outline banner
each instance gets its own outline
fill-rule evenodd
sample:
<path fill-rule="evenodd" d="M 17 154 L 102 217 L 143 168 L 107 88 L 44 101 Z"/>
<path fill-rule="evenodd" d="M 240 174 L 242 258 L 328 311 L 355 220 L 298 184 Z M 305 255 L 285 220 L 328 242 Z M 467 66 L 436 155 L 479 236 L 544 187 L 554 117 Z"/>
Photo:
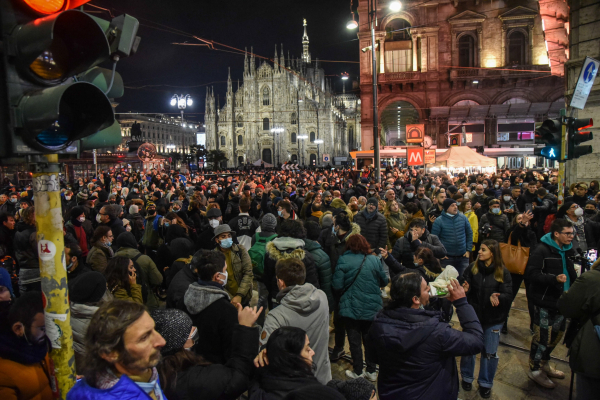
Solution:
<path fill-rule="evenodd" d="M 408 166 L 420 166 L 424 165 L 424 149 L 420 147 L 407 147 L 407 158 Z"/>
<path fill-rule="evenodd" d="M 424 124 L 415 124 L 413 125 L 406 125 L 406 143 L 422 143 L 424 139 Z"/>

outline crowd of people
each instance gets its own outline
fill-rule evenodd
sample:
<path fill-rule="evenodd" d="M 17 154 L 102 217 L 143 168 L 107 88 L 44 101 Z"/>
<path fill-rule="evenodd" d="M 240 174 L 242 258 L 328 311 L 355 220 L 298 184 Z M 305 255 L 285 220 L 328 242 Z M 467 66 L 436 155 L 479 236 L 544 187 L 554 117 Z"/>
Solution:
<path fill-rule="evenodd" d="M 500 170 L 495 173 L 425 173 L 421 170 L 386 168 L 378 181 L 372 168 L 357 169 L 204 172 L 103 170 L 96 178 L 61 182 L 63 229 L 77 384 L 66 394 L 68 399 L 110 398 L 195 399 L 235 399 L 246 393 L 251 400 L 292 399 L 457 399 L 460 384 L 465 391 L 474 390 L 476 355 L 480 355 L 477 381 L 480 397 L 490 398 L 498 363 L 500 334 L 508 332 L 511 304 L 524 287 L 530 315 L 531 342 L 528 377 L 549 390 L 566 374 L 550 365 L 551 352 L 563 339 L 568 318 L 572 319 L 565 340 L 570 349 L 570 366 L 576 376 L 577 399 L 592 399 L 600 389 L 600 269 L 592 258 L 600 240 L 599 181 L 573 183 L 560 207 L 556 171 Z M 0 199 L 0 399 L 53 399 L 53 374 L 46 335 L 32 185 L 16 186 L 6 179 Z M 348 356 L 353 360 L 344 380 L 332 379 L 331 365 Z M 446 295 L 440 295 L 429 285 L 453 269 L 459 276 L 446 282 Z M 455 312 L 462 330 L 455 329 L 450 322 Z M 329 349 L 330 319 L 335 345 Z"/>

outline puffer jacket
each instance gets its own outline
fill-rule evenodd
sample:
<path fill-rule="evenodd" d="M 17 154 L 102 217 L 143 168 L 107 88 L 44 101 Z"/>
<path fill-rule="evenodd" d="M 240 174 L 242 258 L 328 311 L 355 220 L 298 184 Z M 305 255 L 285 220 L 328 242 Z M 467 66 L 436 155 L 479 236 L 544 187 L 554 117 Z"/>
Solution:
<path fill-rule="evenodd" d="M 326 295 L 328 301 L 329 309 L 333 310 L 333 295 L 331 287 L 332 277 L 333 274 L 329 257 L 324 251 L 319 243 L 315 241 L 307 239 L 304 239 L 305 243 L 305 250 L 309 251 L 313 257 L 317 268 L 319 280 L 320 288 Z"/>
<path fill-rule="evenodd" d="M 473 275 L 474 262 L 467 268 L 463 274 L 464 279 L 469 285 L 469 289 L 467 293 L 468 302 L 473 306 L 481 323 L 484 328 L 490 326 L 503 323 L 506 319 L 510 310 L 513 298 L 512 293 L 512 281 L 510 273 L 507 269 L 503 267 L 503 282 L 498 282 L 495 278 L 495 267 L 493 263 L 486 268 L 484 261 L 477 261 L 478 269 L 478 273 Z M 492 306 L 490 298 L 493 293 L 500 293 L 499 300 L 500 304 L 496 307 Z"/>
<path fill-rule="evenodd" d="M 357 254 L 347 250 L 338 260 L 333 279 L 333 288 L 340 293 L 345 291 L 340 300 L 340 316 L 347 317 L 356 320 L 362 320 L 371 321 L 383 307 L 380 288 L 388 284 L 388 280 L 380 258 L 372 255 Z M 358 271 L 363 261 L 362 270 Z"/>
<path fill-rule="evenodd" d="M 478 243 L 479 233 L 479 223 L 478 218 L 476 214 L 473 210 L 469 210 L 471 211 L 468 211 L 464 214 L 470 223 L 473 234 L 473 238 L 472 242 L 474 243 Z M 472 250 L 476 250 L 474 244 Z"/>
<path fill-rule="evenodd" d="M 354 218 L 354 222 L 360 225 L 361 233 L 366 239 L 375 253 L 379 254 L 379 248 L 385 248 L 388 241 L 388 233 L 387 222 L 384 216 L 378 212 L 371 218 L 366 218 L 366 209 L 363 211 L 358 213 Z"/>
<path fill-rule="evenodd" d="M 440 259 L 446 256 L 446 249 L 437 236 L 430 234 L 426 228 L 424 234 L 417 240 L 411 241 L 412 236 L 409 230 L 404 236 L 396 242 L 391 253 L 395 259 L 400 261 L 406 268 L 414 268 L 414 261 L 413 256 L 415 251 L 420 247 L 425 247 L 432 250 L 434 257 Z"/>
<path fill-rule="evenodd" d="M 287 237 L 278 237 L 267 243 L 264 260 L 264 267 L 263 280 L 269 292 L 269 308 L 271 309 L 278 304 L 276 298 L 279 291 L 277 284 L 275 266 L 277 261 L 290 258 L 295 258 L 300 260 L 304 263 L 306 270 L 306 277 L 305 282 L 310 283 L 317 288 L 320 288 L 317 268 L 313 257 L 309 252 L 305 250 L 305 244 L 304 240 Z"/>
<path fill-rule="evenodd" d="M 346 250 L 346 240 L 353 235 L 360 234 L 361 232 L 359 225 L 355 223 L 351 223 L 351 229 L 344 236 L 340 238 L 337 234 L 331 233 L 327 235 L 323 235 L 324 239 L 322 245 L 324 251 L 328 254 L 330 261 L 332 271 L 332 275 L 335 271 L 336 267 L 339 257 L 343 255 Z"/>
<path fill-rule="evenodd" d="M 115 385 L 108 389 L 98 389 L 90 386 L 85 379 L 82 379 L 76 383 L 74 387 L 67 393 L 67 400 L 145 400 L 150 399 L 150 396 L 128 376 L 123 373 Z M 157 377 L 157 383 L 160 388 L 159 380 Z M 162 398 L 165 398 L 161 391 Z"/>
<path fill-rule="evenodd" d="M 92 268 L 92 270 L 97 271 L 103 273 L 106 269 L 109 259 L 113 257 L 113 253 L 112 249 L 105 246 L 99 242 L 93 245 L 88 254 L 86 260 L 86 264 Z"/>
<path fill-rule="evenodd" d="M 471 251 L 473 244 L 472 240 L 473 236 L 471 226 L 467 218 L 463 215 L 457 213 L 457 214 L 451 217 L 444 211 L 435 221 L 432 228 L 431 233 L 439 238 L 446 249 L 448 256 L 462 256 L 467 250 Z"/>
<path fill-rule="evenodd" d="M 236 281 L 238 285 L 237 293 L 229 293 L 232 297 L 239 296 L 242 298 L 242 303 L 245 304 L 251 300 L 253 280 L 252 262 L 246 248 L 240 244 L 233 244 L 231 248 L 232 256 L 233 277 Z M 212 251 L 221 252 L 220 248 L 218 247 Z"/>
<path fill-rule="evenodd" d="M 491 239 L 495 240 L 499 243 L 504 243 L 505 234 L 508 230 L 510 226 L 507 215 L 503 214 L 496 215 L 490 212 L 485 213 L 479 221 L 479 226 L 482 227 L 487 223 L 491 228 L 491 230 L 486 238 L 481 236 L 478 238 L 482 241 L 486 239 Z"/>
<path fill-rule="evenodd" d="M 85 337 L 91 318 L 98 308 L 99 306 L 80 303 L 71 302 L 71 324 L 73 335 L 73 347 L 75 352 L 81 355 L 85 355 Z"/>

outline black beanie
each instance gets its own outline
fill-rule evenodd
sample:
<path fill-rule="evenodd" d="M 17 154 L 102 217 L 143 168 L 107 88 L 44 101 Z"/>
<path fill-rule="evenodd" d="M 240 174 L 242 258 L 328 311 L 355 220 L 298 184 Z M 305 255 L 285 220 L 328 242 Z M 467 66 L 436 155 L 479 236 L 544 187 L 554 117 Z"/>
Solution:
<path fill-rule="evenodd" d="M 446 198 L 443 203 L 442 206 L 443 210 L 446 211 L 447 211 L 450 206 L 451 205 L 457 202 L 455 200 L 450 198 Z"/>
<path fill-rule="evenodd" d="M 73 221 L 77 220 L 78 217 L 85 213 L 85 211 L 83 207 L 79 206 L 76 206 L 71 209 L 71 221 Z"/>
<path fill-rule="evenodd" d="M 72 302 L 77 303 L 96 303 L 100 301 L 104 295 L 107 289 L 107 283 L 103 274 L 96 271 L 90 271 L 79 276 L 73 280 L 68 282 L 69 297 Z"/>
<path fill-rule="evenodd" d="M 102 189 L 99 193 L 98 191 L 98 200 L 101 202 L 107 202 L 109 196 L 107 192 L 103 190 Z"/>
<path fill-rule="evenodd" d="M 161 354 L 166 355 L 174 354 L 175 353 L 182 349 L 189 337 L 193 324 L 191 318 L 183 311 L 176 309 L 156 309 L 151 312 L 151 315 L 155 322 L 155 330 L 164 338 L 166 342 L 165 346 L 161 350 Z"/>
<path fill-rule="evenodd" d="M 373 384 L 364 378 L 349 379 L 345 381 L 339 380 L 332 380 L 327 383 L 327 386 L 334 388 L 348 400 L 368 400 L 370 399 L 375 388 Z"/>

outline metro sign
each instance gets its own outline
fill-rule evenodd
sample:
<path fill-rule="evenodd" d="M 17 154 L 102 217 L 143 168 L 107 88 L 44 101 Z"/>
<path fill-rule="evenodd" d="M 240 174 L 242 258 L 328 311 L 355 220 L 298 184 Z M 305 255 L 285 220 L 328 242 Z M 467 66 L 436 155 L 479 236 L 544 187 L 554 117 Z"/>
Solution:
<path fill-rule="evenodd" d="M 424 165 L 424 149 L 421 147 L 407 147 L 407 156 L 408 166 L 420 166 Z"/>

